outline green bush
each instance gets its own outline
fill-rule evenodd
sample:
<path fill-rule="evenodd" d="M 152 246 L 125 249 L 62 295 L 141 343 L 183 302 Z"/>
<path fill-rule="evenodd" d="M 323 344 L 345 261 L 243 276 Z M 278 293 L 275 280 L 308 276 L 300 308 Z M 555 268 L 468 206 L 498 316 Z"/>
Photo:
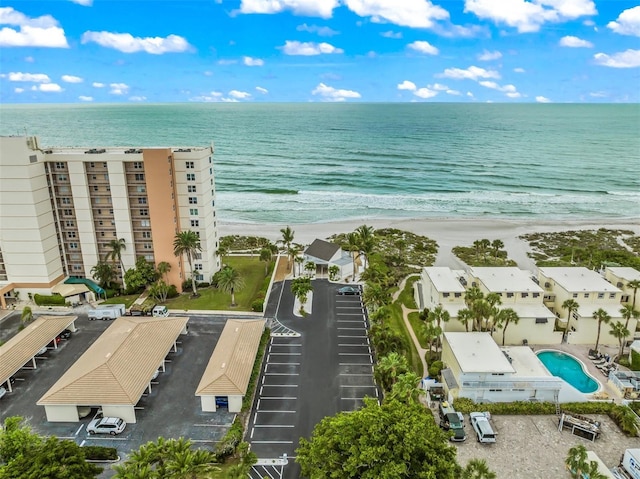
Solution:
<path fill-rule="evenodd" d="M 106 296 L 107 298 L 111 298 L 115 297 L 119 295 L 119 291 L 118 290 L 110 289 L 105 289 Z"/>
<path fill-rule="evenodd" d="M 437 378 L 440 374 L 440 373 L 443 368 L 444 367 L 443 362 L 438 360 L 439 361 L 435 361 L 429 366 L 428 371 L 430 377 L 433 378 Z"/>
<path fill-rule="evenodd" d="M 82 449 L 85 454 L 85 458 L 89 460 L 98 460 L 96 461 L 105 460 L 103 461 L 117 460 L 118 458 L 117 448 L 98 446 L 83 446 Z"/>
<path fill-rule="evenodd" d="M 234 454 L 237 447 L 243 439 L 243 425 L 239 417 L 236 417 L 232 425 L 229 430 L 218 444 L 215 451 L 218 462 L 222 462 L 223 459 Z"/>
<path fill-rule="evenodd" d="M 179 296 L 179 294 L 175 285 L 169 285 L 169 288 L 167 294 L 167 298 L 174 298 L 178 296 Z"/>
<path fill-rule="evenodd" d="M 631 350 L 631 360 L 630 369 L 636 371 L 640 371 L 640 353 L 636 352 L 635 350 Z"/>
<path fill-rule="evenodd" d="M 264 299 L 257 299 L 252 302 L 251 307 L 252 311 L 257 312 L 263 312 L 264 303 Z"/>
<path fill-rule="evenodd" d="M 51 295 L 46 295 L 34 294 L 34 302 L 39 306 L 64 306 L 66 303 L 65 298 L 62 296 L 57 294 Z"/>
<path fill-rule="evenodd" d="M 243 399 L 242 409 L 247 410 L 250 408 L 252 403 L 257 380 L 260 373 L 265 353 L 266 347 L 270 339 L 270 329 L 266 328 L 262 335 L 255 361 L 253 367 L 251 376 L 247 387 L 247 391 Z"/>

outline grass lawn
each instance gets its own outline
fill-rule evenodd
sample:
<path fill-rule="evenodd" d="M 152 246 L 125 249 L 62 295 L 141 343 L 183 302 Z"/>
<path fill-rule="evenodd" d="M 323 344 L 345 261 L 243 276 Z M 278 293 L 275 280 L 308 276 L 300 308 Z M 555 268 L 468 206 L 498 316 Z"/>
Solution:
<path fill-rule="evenodd" d="M 139 294 L 135 294 L 133 295 L 126 295 L 114 297 L 108 299 L 100 303 L 101 305 L 112 304 L 125 304 L 126 308 L 129 309 L 133 303 L 139 296 Z"/>
<path fill-rule="evenodd" d="M 398 334 L 404 337 L 409 347 L 407 358 L 412 370 L 421 377 L 424 377 L 421 359 L 410 335 L 405 325 L 402 314 L 401 303 L 410 308 L 415 309 L 416 305 L 412 295 L 413 287 L 413 283 L 420 278 L 416 276 L 407 280 L 404 290 L 400 294 L 397 300 L 393 304 L 390 309 L 391 314 L 389 320 L 389 326 Z"/>
<path fill-rule="evenodd" d="M 251 311 L 251 305 L 261 288 L 265 278 L 265 263 L 260 261 L 258 256 L 249 257 L 239 256 L 227 256 L 224 262 L 238 271 L 245 284 L 243 289 L 235 292 L 235 298 L 237 305 L 233 310 L 246 311 Z M 176 298 L 168 300 L 165 304 L 170 309 L 195 310 L 226 310 L 231 309 L 231 295 L 212 287 L 198 289 L 199 297 L 191 299 L 188 291 Z"/>

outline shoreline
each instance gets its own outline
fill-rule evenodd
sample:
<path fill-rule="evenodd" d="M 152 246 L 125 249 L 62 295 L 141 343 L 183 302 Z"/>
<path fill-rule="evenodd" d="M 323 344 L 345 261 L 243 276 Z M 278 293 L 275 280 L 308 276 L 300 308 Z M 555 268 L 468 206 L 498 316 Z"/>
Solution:
<path fill-rule="evenodd" d="M 351 232 L 363 224 L 371 226 L 375 229 L 392 228 L 411 232 L 434 240 L 438 243 L 439 249 L 434 266 L 448 266 L 454 268 L 464 267 L 450 251 L 454 246 L 470 246 L 475 240 L 485 238 L 490 240 L 499 239 L 503 241 L 509 257 L 517 262 L 519 267 L 534 271 L 535 263 L 528 257 L 529 247 L 528 243 L 518 238 L 523 234 L 540 232 L 540 233 L 587 229 L 623 229 L 633 231 L 636 235 L 640 235 L 640 220 L 635 218 L 621 219 L 576 219 L 572 221 L 560 220 L 524 220 L 476 218 L 406 218 L 364 218 L 312 223 L 262 223 L 218 221 L 220 236 L 235 235 L 264 237 L 275 242 L 282 237 L 280 230 L 288 226 L 294 231 L 294 242 L 308 246 L 314 239 L 325 239 L 334 234 Z"/>

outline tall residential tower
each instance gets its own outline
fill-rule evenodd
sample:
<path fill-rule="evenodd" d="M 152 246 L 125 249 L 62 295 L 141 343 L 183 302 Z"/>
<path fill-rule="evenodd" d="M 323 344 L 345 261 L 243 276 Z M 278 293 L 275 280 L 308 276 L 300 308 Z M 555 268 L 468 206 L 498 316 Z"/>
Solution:
<path fill-rule="evenodd" d="M 109 241 L 124 239 L 122 262 L 126 270 L 133 267 L 137 258 L 142 257 L 155 265 L 164 261 L 172 265 L 167 281 L 180 289 L 183 281 L 192 276 L 186 259 L 173 255 L 173 242 L 177 232 L 191 230 L 199 234 L 202 251 L 196 258 L 193 265 L 196 281 L 208 281 L 221 265 L 216 253 L 218 242 L 213 164 L 213 147 L 91 148 L 40 148 L 37 137 L 0 137 L 0 307 L 6 308 L 5 298 L 15 296 L 16 292 L 49 294 L 52 287 L 69 277 L 92 278 L 91 269 L 110 252 Z"/>

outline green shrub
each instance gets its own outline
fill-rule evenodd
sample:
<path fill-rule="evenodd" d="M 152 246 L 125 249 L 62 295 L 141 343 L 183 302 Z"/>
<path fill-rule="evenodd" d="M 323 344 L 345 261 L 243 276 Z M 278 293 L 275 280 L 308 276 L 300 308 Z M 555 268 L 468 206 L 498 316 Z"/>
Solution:
<path fill-rule="evenodd" d="M 257 312 L 263 312 L 264 303 L 264 299 L 257 299 L 252 302 L 251 307 L 252 311 Z"/>
<path fill-rule="evenodd" d="M 429 366 L 428 370 L 430 378 L 437 378 L 440 374 L 440 373 L 443 368 L 444 367 L 443 362 L 438 360 L 439 361 L 435 361 Z"/>
<path fill-rule="evenodd" d="M 34 299 L 35 303 L 39 306 L 63 306 L 67 303 L 63 296 L 57 294 L 51 295 L 45 295 L 35 294 Z"/>
<path fill-rule="evenodd" d="M 640 371 L 640 353 L 636 352 L 635 350 L 631 350 L 631 360 L 630 369 L 636 371 Z"/>
<path fill-rule="evenodd" d="M 105 289 L 106 296 L 108 299 L 111 298 L 115 297 L 119 295 L 119 291 L 114 289 Z"/>
<path fill-rule="evenodd" d="M 179 296 L 179 294 L 175 285 L 169 285 L 169 288 L 167 294 L 167 298 L 174 298 L 178 296 Z"/>
<path fill-rule="evenodd" d="M 222 462 L 223 459 L 234 454 L 237 447 L 243 439 L 243 425 L 239 417 L 236 417 L 232 425 L 229 430 L 218 444 L 215 451 L 218 462 Z"/>
<path fill-rule="evenodd" d="M 261 370 L 263 360 L 265 353 L 266 347 L 270 339 L 270 329 L 266 328 L 262 335 L 255 361 L 253 367 L 251 376 L 247 387 L 247 391 L 243 399 L 242 410 L 248 410 L 251 406 L 252 402 L 257 380 Z"/>
<path fill-rule="evenodd" d="M 628 404 L 628 405 L 636 414 L 640 415 L 640 401 L 633 401 Z"/>
<path fill-rule="evenodd" d="M 83 446 L 82 449 L 84 451 L 86 459 L 91 460 L 105 460 L 103 461 L 117 460 L 118 458 L 117 448 L 98 446 Z"/>

